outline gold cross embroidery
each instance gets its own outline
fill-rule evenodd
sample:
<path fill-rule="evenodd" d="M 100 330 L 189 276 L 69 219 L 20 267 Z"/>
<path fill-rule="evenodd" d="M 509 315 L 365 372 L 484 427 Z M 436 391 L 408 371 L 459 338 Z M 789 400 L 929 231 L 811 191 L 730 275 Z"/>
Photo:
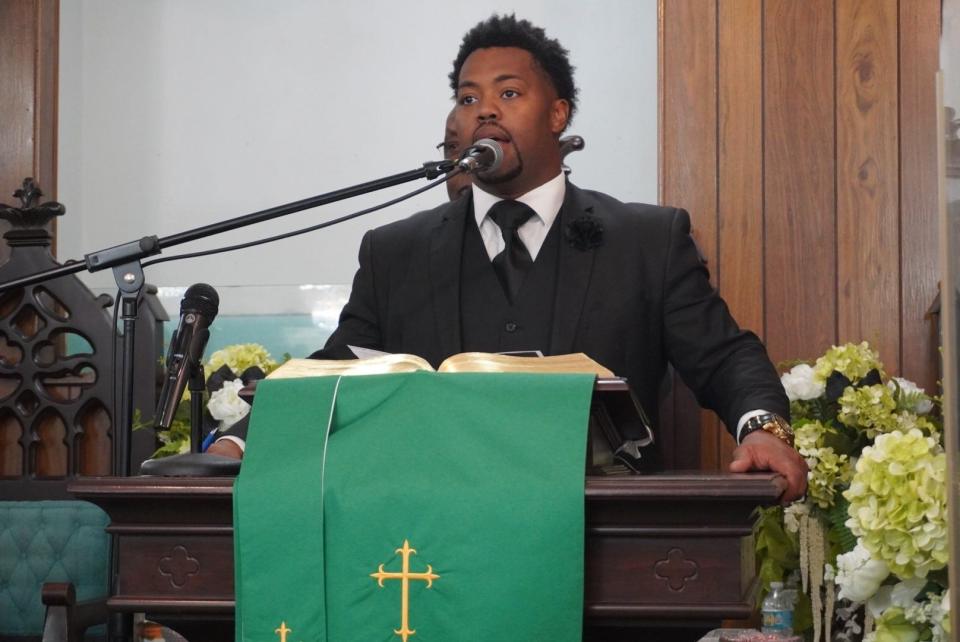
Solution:
<path fill-rule="evenodd" d="M 427 581 L 427 589 L 432 587 L 433 580 L 438 579 L 440 576 L 433 573 L 432 566 L 428 564 L 426 572 L 418 573 L 411 573 L 409 569 L 409 558 L 411 554 L 416 554 L 416 550 L 409 547 L 408 540 L 404 540 L 403 547 L 395 550 L 395 553 L 402 555 L 402 571 L 398 573 L 384 571 L 384 565 L 380 563 L 378 572 L 369 575 L 378 580 L 379 587 L 384 587 L 384 580 L 393 579 L 401 579 L 401 626 L 399 630 L 394 630 L 394 633 L 402 638 L 403 642 L 407 642 L 409 636 L 415 635 L 415 630 L 409 629 L 409 580 Z"/>
<path fill-rule="evenodd" d="M 287 642 L 287 634 L 293 631 L 287 627 L 283 620 L 279 628 L 275 629 L 275 633 L 277 633 L 280 637 L 280 642 Z"/>

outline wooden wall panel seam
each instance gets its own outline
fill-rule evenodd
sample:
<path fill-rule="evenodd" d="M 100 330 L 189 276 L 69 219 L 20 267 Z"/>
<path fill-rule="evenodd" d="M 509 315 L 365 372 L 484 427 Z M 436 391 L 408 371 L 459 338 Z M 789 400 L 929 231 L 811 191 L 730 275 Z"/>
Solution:
<path fill-rule="evenodd" d="M 716 205 L 713 213 L 714 225 L 715 264 L 710 272 L 714 272 L 714 281 L 719 291 L 721 287 L 721 275 L 722 271 L 721 258 L 722 254 L 721 241 L 721 196 L 720 175 L 721 144 L 720 99 L 721 93 L 720 80 L 720 70 L 721 66 L 720 55 L 720 0 L 714 0 L 714 60 L 713 71 L 715 88 L 713 105 L 714 119 L 716 126 L 714 130 L 714 150 L 713 164 L 714 188 L 714 201 Z"/>
<path fill-rule="evenodd" d="M 658 104 L 657 113 L 658 117 L 657 130 L 658 151 L 657 156 L 658 180 L 658 204 L 666 205 L 665 187 L 666 183 L 666 169 L 664 165 L 664 152 L 665 142 L 664 138 L 665 108 L 664 96 L 665 92 L 665 38 L 664 34 L 665 28 L 665 9 L 664 4 L 667 0 L 658 0 L 658 24 L 657 28 L 658 38 L 658 60 L 657 69 L 658 73 L 657 86 L 657 100 Z"/>
<path fill-rule="evenodd" d="M 719 107 L 721 90 L 720 83 L 720 4 L 721 0 L 714 0 L 714 63 L 713 67 L 714 87 L 713 115 L 716 126 L 714 130 L 714 149 L 713 164 L 714 188 L 714 201 L 716 205 L 713 214 L 714 243 L 715 249 L 715 262 L 713 266 L 714 276 L 714 282 L 719 290 L 721 286 L 721 277 L 723 270 L 721 258 L 722 254 L 722 241 L 720 213 L 721 204 L 720 183 L 721 128 Z M 713 444 L 712 451 L 714 455 L 713 468 L 720 470 L 724 456 L 724 444 L 722 423 L 714 414 L 708 413 L 705 423 Z"/>
<path fill-rule="evenodd" d="M 768 282 L 766 270 L 768 246 L 767 241 L 767 211 L 765 194 L 766 190 L 766 152 L 767 134 L 765 114 L 766 102 L 766 39 L 764 27 L 765 21 L 766 4 L 765 0 L 760 0 L 760 9 L 760 100 L 759 124 L 760 130 L 760 201 L 762 249 L 761 254 L 761 314 L 760 314 L 762 338 L 766 347 L 768 339 L 767 312 L 767 288 Z"/>
<path fill-rule="evenodd" d="M 900 46 L 900 0 L 896 0 L 896 15 L 896 51 L 897 87 L 896 91 L 897 103 L 896 119 L 897 123 L 897 267 L 897 294 L 899 298 L 897 305 L 897 373 L 903 373 L 903 336 L 904 324 L 903 273 L 903 200 L 903 153 L 900 151 L 903 145 L 903 132 L 902 111 L 900 107 L 900 98 L 903 94 L 903 85 L 900 70 L 904 67 L 900 57 L 901 53 Z"/>
<path fill-rule="evenodd" d="M 33 22 L 32 27 L 35 46 L 33 50 L 31 59 L 32 67 L 33 100 L 32 117 L 32 144 L 31 175 L 44 193 L 43 200 L 47 200 L 47 177 L 43 175 L 40 165 L 41 155 L 40 146 L 44 143 L 38 135 L 41 125 L 41 110 L 37 107 L 42 98 L 41 89 L 43 79 L 41 67 L 43 25 L 42 24 L 42 8 L 39 0 L 33 0 Z"/>
<path fill-rule="evenodd" d="M 837 58 L 838 44 L 837 11 L 836 0 L 834 0 L 832 10 L 832 37 L 833 41 L 832 52 L 833 90 L 833 146 L 832 155 L 834 159 L 833 192 L 833 212 L 834 256 L 833 268 L 834 282 L 834 325 L 832 343 L 838 343 L 840 335 L 840 287 L 839 276 L 840 258 L 839 254 L 841 243 L 839 228 L 839 211 L 838 204 L 839 200 L 838 145 L 838 133 L 839 129 L 838 114 L 838 96 L 839 92 L 837 76 Z"/>

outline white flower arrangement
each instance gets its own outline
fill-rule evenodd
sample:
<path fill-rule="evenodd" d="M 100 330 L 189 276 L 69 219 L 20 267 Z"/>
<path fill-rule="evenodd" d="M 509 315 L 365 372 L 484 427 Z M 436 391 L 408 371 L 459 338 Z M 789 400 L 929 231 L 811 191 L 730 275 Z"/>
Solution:
<path fill-rule="evenodd" d="M 251 406 L 240 397 L 239 392 L 244 386 L 243 379 L 236 379 L 231 381 L 226 381 L 220 389 L 211 393 L 207 406 L 207 410 L 213 418 L 219 421 L 218 430 L 222 432 L 246 416 L 251 410 Z"/>
<path fill-rule="evenodd" d="M 794 617 L 795 630 L 812 630 L 812 640 L 895 642 L 927 641 L 944 642 L 949 639 L 947 583 L 946 461 L 937 417 L 931 414 L 937 402 L 910 380 L 886 377 L 878 354 L 866 342 L 833 347 L 812 364 L 796 364 L 780 379 L 790 400 L 797 448 L 810 467 L 807 497 L 786 507 L 762 510 L 757 529 L 757 546 L 761 578 L 767 584 L 799 571 L 803 592 Z"/>

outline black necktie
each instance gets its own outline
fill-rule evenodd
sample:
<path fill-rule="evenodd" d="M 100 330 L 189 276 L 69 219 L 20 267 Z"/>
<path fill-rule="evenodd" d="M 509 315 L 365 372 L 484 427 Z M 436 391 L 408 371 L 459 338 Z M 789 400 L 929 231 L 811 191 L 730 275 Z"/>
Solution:
<path fill-rule="evenodd" d="M 513 303 L 525 277 L 533 265 L 533 261 L 529 252 L 519 237 L 518 228 L 534 215 L 534 211 L 528 206 L 520 202 L 511 200 L 504 200 L 495 204 L 487 214 L 500 228 L 505 245 L 504 250 L 493 258 L 492 263 L 496 273 L 511 303 Z"/>

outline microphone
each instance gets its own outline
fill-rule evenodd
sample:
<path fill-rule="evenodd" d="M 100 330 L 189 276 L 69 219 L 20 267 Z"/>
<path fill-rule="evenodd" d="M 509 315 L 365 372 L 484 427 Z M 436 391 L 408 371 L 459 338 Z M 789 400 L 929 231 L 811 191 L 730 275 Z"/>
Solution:
<path fill-rule="evenodd" d="M 559 139 L 561 158 L 564 158 L 571 153 L 585 149 L 585 142 L 582 136 L 576 135 L 572 135 Z"/>
<path fill-rule="evenodd" d="M 474 173 L 480 170 L 496 170 L 503 160 L 503 150 L 499 143 L 489 138 L 485 138 L 477 141 L 462 152 L 456 164 L 464 173 Z"/>
<path fill-rule="evenodd" d="M 215 288 L 201 282 L 188 288 L 181 302 L 181 314 L 179 326 L 172 336 L 168 352 L 166 376 L 157 408 L 155 426 L 166 429 L 170 427 L 188 381 L 195 368 L 201 367 L 203 353 L 209 337 L 209 327 L 218 312 L 219 298 Z"/>
<path fill-rule="evenodd" d="M 585 142 L 582 136 L 576 135 L 572 135 L 560 139 L 559 142 L 563 174 L 568 175 L 573 171 L 565 162 L 566 157 L 571 153 L 585 149 Z"/>

